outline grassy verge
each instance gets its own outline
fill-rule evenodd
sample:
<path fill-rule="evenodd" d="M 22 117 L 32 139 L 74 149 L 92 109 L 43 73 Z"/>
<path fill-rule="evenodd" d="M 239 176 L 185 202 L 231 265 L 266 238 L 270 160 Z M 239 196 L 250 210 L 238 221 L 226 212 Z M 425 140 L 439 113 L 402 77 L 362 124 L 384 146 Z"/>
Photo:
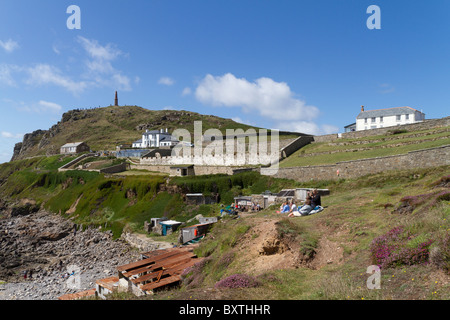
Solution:
<path fill-rule="evenodd" d="M 335 142 L 328 143 L 324 142 L 310 144 L 299 150 L 280 163 L 280 167 L 289 167 L 318 165 L 333 164 L 338 162 L 403 154 L 413 151 L 441 146 L 450 144 L 450 135 L 448 129 L 445 128 L 435 134 L 433 130 L 427 130 L 410 133 L 403 133 L 396 135 L 394 139 L 392 135 L 375 136 L 366 138 L 350 139 L 340 139 Z M 417 136 L 419 133 L 427 136 Z"/>

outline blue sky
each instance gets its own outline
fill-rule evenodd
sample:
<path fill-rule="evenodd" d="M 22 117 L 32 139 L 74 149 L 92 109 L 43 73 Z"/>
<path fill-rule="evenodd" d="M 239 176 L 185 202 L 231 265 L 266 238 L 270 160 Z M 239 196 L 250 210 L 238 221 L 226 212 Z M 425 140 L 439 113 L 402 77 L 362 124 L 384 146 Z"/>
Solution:
<path fill-rule="evenodd" d="M 115 90 L 119 91 L 120 104 L 136 105 L 153 110 L 169 109 L 186 110 L 229 118 L 261 127 L 317 134 L 342 132 L 344 126 L 354 122 L 363 104 L 368 109 L 407 106 L 422 110 L 429 119 L 449 116 L 450 78 L 450 2 L 445 0 L 422 1 L 348 0 L 283 0 L 116 0 L 112 1 L 58 0 L 1 0 L 0 8 L 0 163 L 11 159 L 14 144 L 21 141 L 24 134 L 39 129 L 47 129 L 61 119 L 62 113 L 72 109 L 112 105 Z M 366 12 L 369 5 L 377 5 L 381 10 L 381 29 L 368 30 L 366 22 L 371 15 Z M 71 15 L 66 12 L 69 5 L 77 5 L 81 10 L 81 29 L 67 29 L 67 21 Z"/>

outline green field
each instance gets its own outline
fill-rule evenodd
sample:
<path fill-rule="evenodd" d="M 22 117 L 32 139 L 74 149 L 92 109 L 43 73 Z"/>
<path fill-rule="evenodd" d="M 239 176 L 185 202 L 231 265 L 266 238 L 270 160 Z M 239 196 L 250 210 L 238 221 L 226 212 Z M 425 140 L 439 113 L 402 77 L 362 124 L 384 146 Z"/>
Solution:
<path fill-rule="evenodd" d="M 443 128 L 401 133 L 393 135 L 389 135 L 372 136 L 367 138 L 351 139 L 339 139 L 332 142 L 316 142 L 302 148 L 287 158 L 280 162 L 280 167 L 285 167 L 306 166 L 332 164 L 342 161 L 346 161 L 387 156 L 402 154 L 412 151 L 442 146 L 450 144 L 450 127 Z"/>

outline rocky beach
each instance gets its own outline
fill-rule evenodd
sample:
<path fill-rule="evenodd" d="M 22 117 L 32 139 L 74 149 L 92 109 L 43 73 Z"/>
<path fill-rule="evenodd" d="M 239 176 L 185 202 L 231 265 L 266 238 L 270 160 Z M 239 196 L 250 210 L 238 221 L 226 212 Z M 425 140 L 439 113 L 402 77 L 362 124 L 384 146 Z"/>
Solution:
<path fill-rule="evenodd" d="M 97 229 L 83 229 L 63 217 L 40 210 L 35 212 L 26 210 L 22 212 L 4 213 L 0 214 L 0 269 L 0 300 L 54 300 L 65 294 L 78 292 L 95 288 L 95 281 L 104 278 L 117 275 L 116 267 L 125 264 L 141 259 L 140 251 L 121 239 L 114 240 L 111 232 L 102 232 Z M 80 281 L 74 285 L 73 276 L 77 276 Z M 70 278 L 73 269 L 77 273 Z"/>

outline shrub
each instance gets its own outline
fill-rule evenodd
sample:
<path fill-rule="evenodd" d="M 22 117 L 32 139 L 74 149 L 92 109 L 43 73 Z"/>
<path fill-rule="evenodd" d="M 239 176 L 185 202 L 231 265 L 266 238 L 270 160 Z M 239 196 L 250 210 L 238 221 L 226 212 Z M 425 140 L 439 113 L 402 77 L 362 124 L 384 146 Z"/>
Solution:
<path fill-rule="evenodd" d="M 370 246 L 370 250 L 373 263 L 378 265 L 382 268 L 393 267 L 401 265 L 413 265 L 428 262 L 430 254 L 429 247 L 435 241 L 431 239 L 426 241 L 412 241 L 415 237 L 406 232 L 403 227 L 396 227 L 388 232 L 388 233 L 374 239 Z M 415 242 L 417 242 L 417 246 L 411 245 Z"/>
<path fill-rule="evenodd" d="M 181 274 L 181 278 L 183 279 L 183 283 L 186 287 L 190 288 L 194 288 L 197 287 L 203 283 L 205 276 L 203 273 L 205 266 L 210 262 L 210 258 L 205 258 L 207 259 L 203 259 L 192 266 L 185 269 L 183 271 Z"/>
<path fill-rule="evenodd" d="M 433 247 L 430 253 L 430 262 L 435 266 L 439 268 L 444 270 L 446 273 L 450 273 L 450 235 L 447 231 L 447 233 L 439 238 L 436 242 L 436 246 Z"/>
<path fill-rule="evenodd" d="M 445 190 L 443 191 L 438 191 L 426 194 L 417 195 L 413 196 L 407 196 L 402 198 L 400 204 L 395 212 L 401 213 L 405 212 L 410 213 L 420 206 L 426 203 L 430 207 L 434 207 L 442 201 L 450 201 L 450 190 Z"/>
<path fill-rule="evenodd" d="M 259 283 L 256 279 L 248 275 L 244 274 L 234 274 L 216 283 L 215 287 L 218 288 L 249 288 L 256 287 L 260 284 Z"/>

